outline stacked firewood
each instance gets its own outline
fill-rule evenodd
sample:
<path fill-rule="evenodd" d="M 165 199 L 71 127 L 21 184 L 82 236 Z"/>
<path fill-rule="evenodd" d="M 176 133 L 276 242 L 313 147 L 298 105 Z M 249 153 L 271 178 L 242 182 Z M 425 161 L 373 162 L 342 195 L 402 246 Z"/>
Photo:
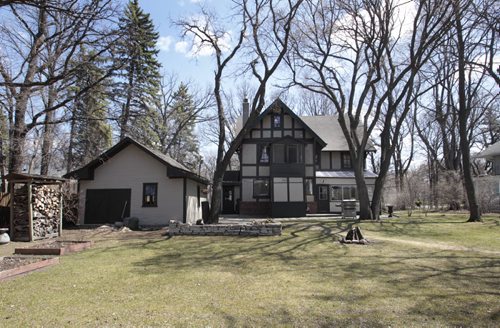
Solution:
<path fill-rule="evenodd" d="M 54 236 L 59 233 L 60 217 L 60 193 L 59 186 L 55 185 L 34 185 L 31 186 L 32 196 L 31 201 L 33 225 L 33 238 L 37 239 Z M 13 216 L 14 240 L 31 240 L 30 231 L 29 209 L 28 194 L 28 185 L 23 185 L 14 189 L 14 209 Z"/>
<path fill-rule="evenodd" d="M 28 197 L 27 186 L 23 185 L 22 187 L 14 189 L 14 201 L 13 205 L 14 209 L 13 214 L 13 234 L 14 240 L 24 240 L 30 238 L 29 233 L 29 218 L 28 201 Z"/>
<path fill-rule="evenodd" d="M 33 233 L 34 237 L 43 237 L 58 233 L 60 221 L 60 193 L 59 186 L 51 185 L 33 185 L 32 190 L 33 221 Z"/>

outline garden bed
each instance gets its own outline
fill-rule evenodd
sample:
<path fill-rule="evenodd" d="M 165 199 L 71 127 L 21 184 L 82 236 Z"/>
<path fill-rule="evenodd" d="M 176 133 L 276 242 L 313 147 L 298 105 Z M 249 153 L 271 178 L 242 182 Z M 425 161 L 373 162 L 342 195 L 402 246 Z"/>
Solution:
<path fill-rule="evenodd" d="M 59 258 L 57 257 L 49 258 L 45 257 L 35 257 L 13 256 L 8 257 L 4 257 L 0 258 L 0 281 L 9 278 L 22 274 L 27 273 L 49 266 L 54 265 L 59 263 Z"/>
<path fill-rule="evenodd" d="M 44 255 L 62 255 L 74 252 L 78 252 L 86 249 L 92 246 L 92 241 L 51 241 L 53 242 L 39 244 L 24 248 L 15 248 L 14 254 Z"/>

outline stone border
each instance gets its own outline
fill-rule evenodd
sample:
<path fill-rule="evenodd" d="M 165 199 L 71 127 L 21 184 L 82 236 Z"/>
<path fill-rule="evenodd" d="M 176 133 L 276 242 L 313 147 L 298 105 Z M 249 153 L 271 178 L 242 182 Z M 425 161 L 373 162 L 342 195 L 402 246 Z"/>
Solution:
<path fill-rule="evenodd" d="M 54 257 L 52 258 L 43 258 L 39 261 L 4 271 L 0 271 L 0 281 L 17 276 L 18 275 L 31 272 L 46 267 L 54 265 L 59 264 L 59 257 Z"/>
<path fill-rule="evenodd" d="M 282 231 L 282 224 L 280 223 L 257 222 L 253 224 L 225 224 L 197 225 L 185 224 L 172 220 L 171 220 L 169 224 L 169 236 L 182 235 L 214 236 L 274 236 L 281 235 Z"/>
<path fill-rule="evenodd" d="M 29 248 L 31 247 L 23 248 L 15 248 L 14 254 L 31 255 L 56 255 L 61 256 L 69 253 L 82 251 L 86 249 L 91 247 L 93 243 L 92 241 L 59 241 L 62 243 L 70 243 L 64 246 L 56 247 L 48 247 L 44 248 L 42 247 L 38 247 Z"/>

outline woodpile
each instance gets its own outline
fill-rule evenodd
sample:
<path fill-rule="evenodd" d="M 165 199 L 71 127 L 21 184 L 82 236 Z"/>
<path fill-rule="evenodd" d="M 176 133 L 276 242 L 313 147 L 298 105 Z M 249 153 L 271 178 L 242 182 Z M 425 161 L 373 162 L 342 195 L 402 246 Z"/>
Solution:
<path fill-rule="evenodd" d="M 12 236 L 12 240 L 29 240 L 30 238 L 29 222 L 28 187 L 27 185 L 23 185 L 16 188 L 14 188 L 12 225 L 14 230 L 11 232 Z"/>
<path fill-rule="evenodd" d="M 30 184 L 16 184 L 14 190 L 12 223 L 14 240 L 25 241 L 54 237 L 59 235 L 61 220 L 61 195 L 60 186 L 56 185 Z M 31 196 L 31 203 L 29 202 Z"/>
<path fill-rule="evenodd" d="M 368 244 L 368 240 L 365 239 L 361 232 L 361 230 L 359 227 L 355 227 L 348 231 L 348 232 L 345 238 L 343 236 L 340 241 L 341 243 L 346 244 Z"/>
<path fill-rule="evenodd" d="M 32 190 L 33 221 L 33 235 L 34 239 L 51 237 L 58 234 L 59 230 L 60 218 L 61 194 L 59 186 L 55 185 L 33 185 Z"/>

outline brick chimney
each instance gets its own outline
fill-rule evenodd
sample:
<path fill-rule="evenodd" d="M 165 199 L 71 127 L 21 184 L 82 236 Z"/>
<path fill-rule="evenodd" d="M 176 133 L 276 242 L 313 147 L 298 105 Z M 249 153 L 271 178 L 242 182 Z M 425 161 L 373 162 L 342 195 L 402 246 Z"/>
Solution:
<path fill-rule="evenodd" d="M 249 104 L 248 99 L 246 96 L 243 101 L 242 119 L 242 125 L 243 127 L 248 119 L 249 115 Z"/>

